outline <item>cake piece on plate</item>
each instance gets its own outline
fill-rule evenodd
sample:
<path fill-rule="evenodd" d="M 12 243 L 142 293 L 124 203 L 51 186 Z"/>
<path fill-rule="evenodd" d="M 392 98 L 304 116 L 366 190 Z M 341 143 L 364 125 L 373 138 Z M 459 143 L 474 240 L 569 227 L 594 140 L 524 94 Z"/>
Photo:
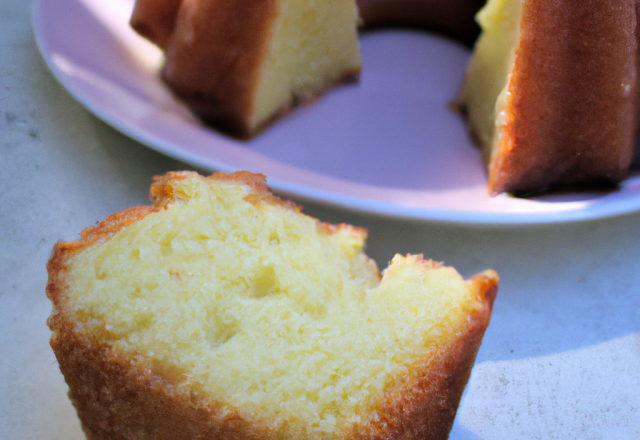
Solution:
<path fill-rule="evenodd" d="M 358 13 L 355 0 L 183 0 L 137 0 L 131 19 L 131 26 L 164 50 L 166 60 L 162 73 L 163 80 L 181 100 L 185 102 L 197 116 L 216 127 L 239 137 L 250 137 L 270 122 L 302 103 L 312 100 L 338 84 L 358 81 L 362 64 L 357 33 Z"/>
<path fill-rule="evenodd" d="M 600 184 L 613 184 L 623 179 L 632 160 L 637 132 L 638 81 L 638 2 L 634 0 L 538 0 L 490 0 L 478 16 L 483 32 L 477 43 L 460 99 L 467 115 L 471 131 L 484 150 L 489 169 L 489 193 L 494 194 L 503 192 L 528 193 L 559 187 Z"/>

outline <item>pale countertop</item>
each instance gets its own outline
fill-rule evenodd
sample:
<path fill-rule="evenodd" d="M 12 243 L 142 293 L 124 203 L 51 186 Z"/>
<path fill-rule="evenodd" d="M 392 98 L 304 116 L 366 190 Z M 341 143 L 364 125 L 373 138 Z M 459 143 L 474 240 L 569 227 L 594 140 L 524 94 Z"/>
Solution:
<path fill-rule="evenodd" d="M 639 439 L 640 431 L 640 214 L 574 224 L 496 228 L 457 226 L 387 219 L 305 204 L 305 211 L 326 221 L 352 223 L 369 229 L 368 253 L 384 267 L 395 253 L 419 253 L 454 266 L 466 277 L 486 268 L 495 268 L 502 278 L 493 316 L 459 410 L 451 439 Z M 0 348 L 0 439 L 84 439 L 76 415 L 66 395 L 67 389 L 48 344 L 49 332 L 45 322 L 51 307 L 45 295 L 47 259 L 56 240 L 74 240 L 81 230 L 110 214 L 134 205 L 146 204 L 152 176 L 172 170 L 190 169 L 188 165 L 163 156 L 107 126 L 74 100 L 48 72 L 35 45 L 31 27 L 31 1 L 3 0 L 0 4 L 0 172 L 1 187 L 0 230 Z"/>

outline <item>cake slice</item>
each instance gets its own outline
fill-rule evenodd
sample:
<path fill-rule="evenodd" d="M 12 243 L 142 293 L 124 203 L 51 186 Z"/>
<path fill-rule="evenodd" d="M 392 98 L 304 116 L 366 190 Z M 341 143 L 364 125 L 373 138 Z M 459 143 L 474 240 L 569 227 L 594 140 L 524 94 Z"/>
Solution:
<path fill-rule="evenodd" d="M 362 65 L 357 32 L 358 11 L 354 0 L 137 0 L 131 20 L 132 27 L 164 49 L 166 60 L 162 73 L 163 80 L 173 91 L 198 116 L 215 127 L 240 137 L 250 137 L 271 121 L 286 113 L 293 107 L 314 98 L 340 83 L 357 81 Z"/>
<path fill-rule="evenodd" d="M 395 256 L 381 278 L 375 263 L 362 253 L 367 231 L 353 226 L 324 224 L 301 213 L 299 208 L 270 194 L 261 176 L 240 172 L 202 177 L 194 173 L 173 173 L 157 178 L 151 189 L 153 206 L 125 210 L 82 232 L 79 241 L 57 243 L 48 267 L 47 293 L 54 306 L 48 323 L 53 332 L 51 343 L 88 439 L 277 439 L 407 438 L 446 439 L 490 316 L 499 277 L 489 270 L 466 281 L 453 269 L 418 256 Z"/>
<path fill-rule="evenodd" d="M 614 184 L 624 177 L 632 159 L 636 139 L 638 94 L 638 2 L 634 0 L 490 0 L 478 16 L 483 32 L 477 43 L 460 99 L 466 113 L 472 133 L 483 149 L 489 168 L 489 193 L 494 194 L 503 192 L 522 193 L 538 192 L 551 188 L 583 185 Z"/>

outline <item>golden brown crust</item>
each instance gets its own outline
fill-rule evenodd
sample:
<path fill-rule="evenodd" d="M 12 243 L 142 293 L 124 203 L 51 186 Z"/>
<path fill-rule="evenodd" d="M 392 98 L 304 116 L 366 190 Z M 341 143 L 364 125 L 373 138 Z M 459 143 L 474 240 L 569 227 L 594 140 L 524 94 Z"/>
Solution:
<path fill-rule="evenodd" d="M 195 172 L 185 172 L 169 172 L 160 176 L 155 176 L 150 191 L 150 196 L 153 206 L 133 207 L 111 215 L 104 220 L 93 226 L 88 227 L 80 233 L 82 239 L 69 242 L 59 242 L 54 246 L 53 255 L 49 262 L 49 265 L 55 264 L 57 268 L 63 260 L 62 256 L 79 251 L 97 242 L 106 240 L 120 230 L 152 213 L 164 208 L 168 204 L 176 199 L 176 195 L 173 190 L 175 182 L 190 178 L 215 180 L 233 182 L 248 186 L 251 190 L 244 198 L 255 203 L 262 202 L 280 206 L 301 212 L 301 207 L 290 201 L 283 200 L 274 195 L 265 183 L 266 176 L 245 171 L 240 171 L 232 173 L 216 172 L 207 177 L 202 176 Z"/>
<path fill-rule="evenodd" d="M 638 42 L 637 0 L 548 0 L 523 3 L 520 40 L 510 81 L 506 123 L 502 128 L 503 136 L 490 165 L 489 186 L 490 193 L 539 191 L 547 188 L 588 183 L 615 183 L 624 177 L 633 155 L 636 133 Z"/>
<path fill-rule="evenodd" d="M 183 172 L 157 177 L 151 191 L 154 206 L 126 210 L 85 231 L 77 242 L 57 243 L 47 267 L 49 278 L 47 293 L 53 304 L 53 311 L 47 322 L 53 333 L 50 343 L 56 355 L 61 370 L 70 388 L 70 397 L 77 411 L 87 437 L 92 440 L 136 439 L 145 440 L 204 439 L 218 438 L 255 440 L 281 438 L 283 426 L 266 426 L 256 422 L 235 409 L 220 402 L 211 402 L 200 397 L 196 390 L 176 387 L 171 372 L 142 358 L 126 357 L 107 344 L 108 336 L 106 330 L 103 339 L 85 336 L 78 331 L 70 310 L 66 309 L 66 276 L 68 260 L 84 248 L 111 236 L 121 229 L 151 213 L 164 208 L 170 200 L 174 200 L 173 183 L 186 178 L 202 178 L 195 173 Z M 491 314 L 491 310 L 497 289 L 498 277 L 492 270 L 471 278 L 470 283 L 482 307 L 472 314 L 456 340 L 415 365 L 402 381 L 391 386 L 380 400 L 378 410 L 371 418 L 340 433 L 342 438 L 365 439 L 446 439 L 453 422 L 458 405 Z M 281 203 L 289 209 L 297 209 L 271 195 L 264 182 L 264 176 L 240 172 L 231 174 L 217 173 L 207 178 L 250 185 L 259 202 Z M 367 234 L 364 230 L 346 225 L 331 226 L 322 224 L 330 233 L 344 228 Z M 437 268 L 442 264 L 420 258 L 419 262 L 429 268 Z"/>
<path fill-rule="evenodd" d="M 62 272 L 55 272 L 56 265 L 50 265 L 51 286 L 48 291 L 60 313 L 53 315 L 48 323 L 54 331 L 51 344 L 70 389 L 70 397 L 77 411 L 86 435 L 90 440 L 138 439 L 142 440 L 207 439 L 279 439 L 279 430 L 255 423 L 234 409 L 217 402 L 205 402 L 196 394 L 173 387 L 164 375 L 141 362 L 123 359 L 116 350 L 105 345 L 99 345 L 76 333 L 55 293 L 55 286 L 61 282 L 64 276 Z M 497 275 L 485 274 L 473 278 L 472 282 L 483 301 L 483 308 L 472 315 L 457 339 L 412 369 L 412 374 L 390 388 L 383 397 L 376 412 L 369 420 L 342 433 L 344 439 L 446 439 L 453 423 L 462 393 L 466 384 L 485 330 L 488 324 L 497 287 Z"/>
<path fill-rule="evenodd" d="M 546 0 L 523 3 L 521 37 L 509 86 L 510 95 L 500 143 L 489 164 L 489 190 L 490 194 L 539 192 L 550 188 L 588 184 L 613 184 L 623 179 L 633 156 L 637 128 L 638 0 Z M 161 76 L 178 98 L 182 100 L 203 120 L 221 130 L 242 138 L 248 138 L 300 105 L 309 102 L 340 83 L 358 81 L 359 70 L 347 72 L 333 84 L 311 96 L 294 97 L 258 127 L 252 127 L 248 119 L 257 78 L 256 73 L 265 56 L 269 31 L 275 19 L 277 0 L 225 1 L 137 0 L 131 22 L 133 28 L 166 50 L 166 64 Z M 444 32 L 470 44 L 479 30 L 473 18 L 485 0 L 357 0 L 365 26 L 396 25 L 418 25 Z"/>

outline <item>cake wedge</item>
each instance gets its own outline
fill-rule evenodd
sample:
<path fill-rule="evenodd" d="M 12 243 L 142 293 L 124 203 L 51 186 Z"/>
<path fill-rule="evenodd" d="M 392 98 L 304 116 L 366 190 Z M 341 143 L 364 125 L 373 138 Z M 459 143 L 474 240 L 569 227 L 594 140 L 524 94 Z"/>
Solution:
<path fill-rule="evenodd" d="M 113 215 L 82 233 L 79 241 L 57 243 L 49 264 L 47 293 L 54 306 L 48 323 L 52 331 L 51 343 L 88 439 L 276 439 L 411 438 L 446 439 L 490 317 L 499 276 L 490 269 L 465 281 L 455 270 L 417 255 L 395 256 L 381 277 L 375 263 L 362 252 L 367 231 L 346 224 L 330 225 L 304 215 L 298 207 L 271 194 L 260 175 L 241 172 L 232 174 L 217 173 L 206 178 L 193 173 L 171 173 L 157 178 L 151 189 L 152 206 L 133 208 Z"/>
<path fill-rule="evenodd" d="M 478 16 L 483 32 L 477 42 L 460 98 L 460 103 L 466 113 L 472 134 L 483 149 L 489 172 L 488 191 L 493 195 L 504 192 L 524 194 L 538 193 L 549 189 L 603 186 L 613 186 L 625 177 L 633 157 L 637 131 L 638 85 L 638 2 L 634 0 L 524 0 L 489 0 Z"/>

